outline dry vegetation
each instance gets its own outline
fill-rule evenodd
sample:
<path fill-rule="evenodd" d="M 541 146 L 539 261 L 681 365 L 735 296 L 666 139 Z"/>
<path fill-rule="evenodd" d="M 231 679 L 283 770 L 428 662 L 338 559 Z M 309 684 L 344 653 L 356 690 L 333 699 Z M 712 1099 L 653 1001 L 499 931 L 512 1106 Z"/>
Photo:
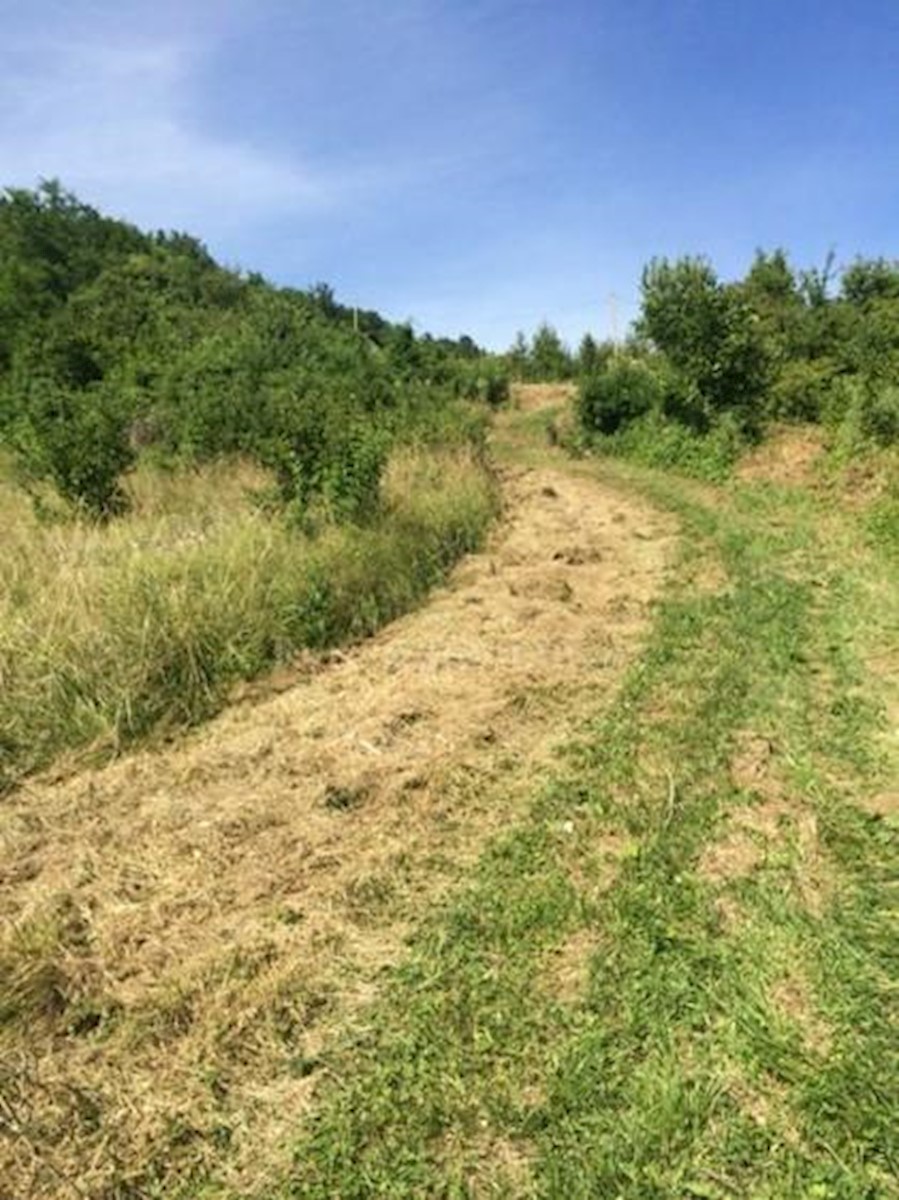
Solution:
<path fill-rule="evenodd" d="M 382 511 L 370 527 L 336 527 L 311 540 L 261 508 L 257 498 L 266 478 L 252 467 L 211 467 L 194 473 L 166 476 L 145 469 L 131 479 L 135 513 L 106 526 L 38 521 L 20 492 L 0 484 L 0 516 L 8 534 L 0 567 L 0 743 L 7 782 L 65 750 L 116 753 L 124 743 L 155 730 L 183 727 L 217 710 L 232 684 L 292 658 L 301 647 L 328 645 L 363 635 L 416 602 L 459 554 L 477 544 L 493 512 L 492 484 L 480 463 L 467 452 L 402 452 L 395 456 L 384 483 Z"/>
<path fill-rule="evenodd" d="M 485 553 L 469 558 L 431 603 L 353 650 L 302 660 L 187 741 L 162 752 L 146 752 L 64 782 L 35 782 L 7 800 L 0 825 L 6 867 L 0 880 L 6 974 L 3 1091 L 14 1136 L 6 1140 L 2 1169 L 24 1189 L 104 1195 L 129 1187 L 137 1195 L 210 1170 L 242 1195 L 275 1179 L 289 1161 L 288 1140 L 322 1078 L 319 1055 L 326 1038 L 376 994 L 381 967 L 397 959 L 416 920 L 525 804 L 554 747 L 580 717 L 607 703 L 644 630 L 669 557 L 672 527 L 647 506 L 560 470 L 511 468 L 504 477 L 505 520 Z M 394 464 L 390 492 L 434 504 L 422 491 L 419 464 Z"/>

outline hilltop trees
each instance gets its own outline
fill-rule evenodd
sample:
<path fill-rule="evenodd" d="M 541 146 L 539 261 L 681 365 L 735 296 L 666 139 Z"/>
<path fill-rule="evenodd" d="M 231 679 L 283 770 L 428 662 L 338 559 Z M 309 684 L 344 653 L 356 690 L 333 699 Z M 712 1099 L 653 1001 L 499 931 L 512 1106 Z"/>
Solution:
<path fill-rule="evenodd" d="M 470 337 L 452 340 L 416 336 L 412 327 L 342 306 L 324 283 L 307 291 L 274 288 L 259 276 L 245 276 L 218 266 L 201 242 L 183 233 L 148 234 L 99 214 L 54 183 L 42 183 L 36 191 L 8 190 L 0 196 L 0 437 L 14 449 L 22 475 L 34 486 L 45 480 L 81 511 L 106 519 L 122 507 L 121 475 L 135 461 L 137 441 L 149 442 L 151 453 L 194 463 L 235 452 L 250 455 L 274 469 L 284 501 L 305 507 L 326 493 L 329 511 L 345 516 L 369 512 L 389 441 L 413 424 L 420 429 L 459 394 L 494 399 L 502 394 L 502 380 Z"/>
<path fill-rule="evenodd" d="M 553 326 L 544 321 L 538 327 L 529 342 L 522 331 L 517 334 L 513 345 L 507 353 L 506 359 L 511 375 L 518 380 L 533 382 L 555 382 L 571 378 L 574 373 L 574 363 L 571 353 Z"/>

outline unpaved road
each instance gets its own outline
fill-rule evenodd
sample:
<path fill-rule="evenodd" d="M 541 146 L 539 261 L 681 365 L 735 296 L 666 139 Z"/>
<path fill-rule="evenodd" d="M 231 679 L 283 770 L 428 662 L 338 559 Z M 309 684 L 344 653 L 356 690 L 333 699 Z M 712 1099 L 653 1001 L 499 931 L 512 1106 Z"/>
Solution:
<path fill-rule="evenodd" d="M 331 1031 L 361 1016 L 383 966 L 396 960 L 418 917 L 465 871 L 491 834 L 513 822 L 533 795 L 555 746 L 610 698 L 647 627 L 648 609 L 662 585 L 675 534 L 669 519 L 546 450 L 531 449 L 536 466 L 503 465 L 504 516 L 484 553 L 467 558 L 429 603 L 365 643 L 237 703 L 203 730 L 167 749 L 135 753 L 107 768 L 59 781 L 37 781 L 4 804 L 0 818 L 0 916 L 5 922 L 46 921 L 55 929 L 54 961 L 65 977 L 71 1012 L 32 1032 L 27 1055 L 3 1046 L 6 1096 L 21 1127 L 0 1143 L 0 1177 L 31 1178 L 35 1195 L 75 1195 L 66 1178 L 92 1195 L 113 1180 L 141 1179 L 157 1153 L 170 1165 L 221 1159 L 226 1128 L 231 1183 L 248 1191 L 282 1163 L 276 1149 L 314 1097 L 316 1049 Z M 28 1131 L 27 1112 L 40 1113 L 41 1146 Z M 526 410 L 558 397 L 536 391 L 526 394 Z M 502 418 L 513 439 L 518 415 Z"/>

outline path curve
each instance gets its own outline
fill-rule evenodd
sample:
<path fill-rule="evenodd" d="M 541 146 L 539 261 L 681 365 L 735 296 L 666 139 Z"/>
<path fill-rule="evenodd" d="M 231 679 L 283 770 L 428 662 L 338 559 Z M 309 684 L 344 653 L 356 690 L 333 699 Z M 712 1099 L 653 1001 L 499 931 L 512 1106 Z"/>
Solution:
<path fill-rule="evenodd" d="M 471 864 L 491 834 L 515 821 L 533 794 L 540 772 L 579 721 L 609 700 L 647 627 L 649 609 L 662 585 L 675 534 L 670 518 L 546 451 L 540 466 L 502 469 L 504 516 L 484 552 L 467 558 L 427 604 L 346 653 L 333 653 L 287 690 L 247 697 L 200 731 L 164 750 L 137 752 L 108 767 L 59 782 L 37 782 L 5 802 L 0 819 L 0 918 L 17 921 L 50 913 L 79 936 L 60 950 L 62 972 L 82 991 L 85 1020 L 107 1022 L 105 1040 L 49 1032 L 30 1070 L 55 1100 L 58 1124 L 57 1169 L 65 1174 L 91 1141 L 72 1127 L 70 1082 L 96 1096 L 105 1145 L 90 1170 L 89 1189 L 113 1177 L 114 1153 L 125 1163 L 147 1162 L 174 1117 L 188 1120 L 202 1146 L 212 1127 L 230 1127 L 236 1185 L 258 1187 L 260 1162 L 279 1163 L 275 1148 L 310 1100 L 320 1042 L 372 995 L 381 966 L 396 960 L 417 917 Z"/>

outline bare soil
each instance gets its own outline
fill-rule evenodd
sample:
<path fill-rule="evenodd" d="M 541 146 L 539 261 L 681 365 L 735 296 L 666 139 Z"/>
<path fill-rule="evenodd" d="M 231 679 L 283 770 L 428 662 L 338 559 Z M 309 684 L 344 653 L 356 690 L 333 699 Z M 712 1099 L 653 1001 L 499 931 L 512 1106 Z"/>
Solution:
<path fill-rule="evenodd" d="M 51 978 L 43 1013 L 0 1040 L 0 1176 L 24 1196 L 99 1196 L 128 1183 L 139 1196 L 153 1181 L 225 1159 L 231 1185 L 245 1195 L 279 1173 L 288 1135 L 314 1100 L 321 1045 L 333 1030 L 363 1019 L 384 967 L 398 960 L 409 934 L 494 835 L 522 814 L 561 740 L 609 700 L 641 642 L 653 601 L 661 589 L 676 534 L 670 519 L 544 450 L 540 466 L 503 468 L 504 516 L 485 552 L 468 558 L 428 604 L 362 644 L 255 687 L 213 723 L 171 747 L 135 753 L 102 770 L 34 782 L 6 801 L 0 814 L 0 907 L 8 963 L 21 949 L 23 987 L 36 992 Z M 523 396 L 523 411 L 560 400 L 550 391 Z"/>

